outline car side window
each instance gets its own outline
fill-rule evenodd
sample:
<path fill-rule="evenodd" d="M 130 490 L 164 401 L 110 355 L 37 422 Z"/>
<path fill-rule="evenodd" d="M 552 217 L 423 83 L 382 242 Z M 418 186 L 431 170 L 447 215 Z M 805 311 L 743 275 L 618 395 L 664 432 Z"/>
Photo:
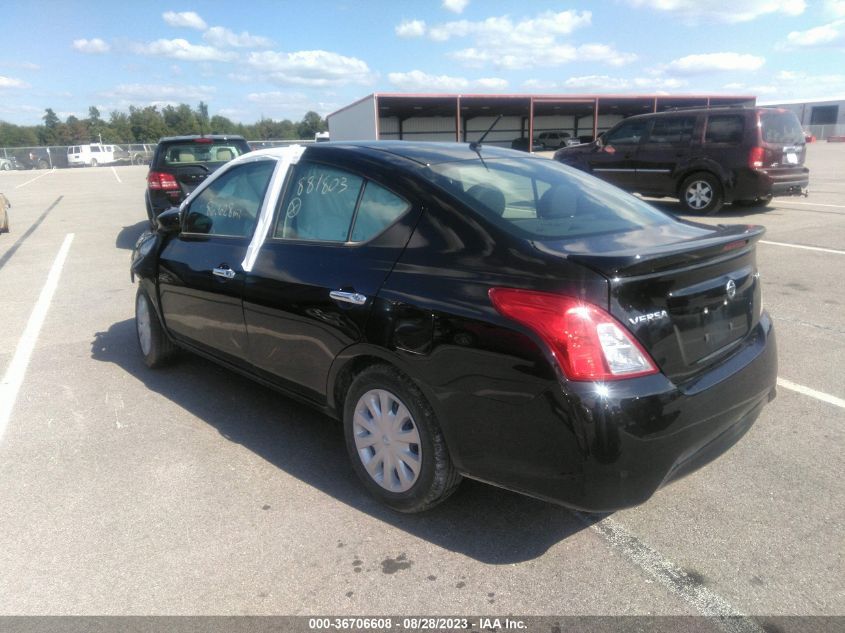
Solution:
<path fill-rule="evenodd" d="M 682 145 L 687 144 L 691 141 L 694 127 L 695 127 L 695 117 L 667 117 L 665 118 L 655 118 L 651 132 L 646 144 L 671 144 Z"/>
<path fill-rule="evenodd" d="M 638 121 L 632 121 L 621 124 L 618 128 L 607 133 L 605 140 L 605 145 L 627 145 L 638 144 L 644 135 L 647 124 L 643 119 Z"/>
<path fill-rule="evenodd" d="M 298 164 L 288 187 L 274 232 L 274 238 L 317 241 L 346 242 L 363 182 L 363 178 L 342 170 L 320 164 L 303 161 Z"/>
<path fill-rule="evenodd" d="M 369 240 L 390 225 L 410 208 L 410 204 L 405 200 L 371 181 L 367 181 L 364 192 L 361 198 L 355 219 L 351 237 L 351 242 L 361 242 Z"/>
<path fill-rule="evenodd" d="M 744 127 L 743 117 L 738 115 L 712 115 L 708 118 L 705 136 L 705 142 L 710 143 L 724 143 L 737 144 L 742 142 Z"/>
<path fill-rule="evenodd" d="M 239 165 L 231 169 L 211 183 L 193 200 L 188 208 L 185 227 L 185 232 L 228 236 L 247 237 L 252 234 L 269 182 L 276 165 L 275 160 L 260 160 Z"/>

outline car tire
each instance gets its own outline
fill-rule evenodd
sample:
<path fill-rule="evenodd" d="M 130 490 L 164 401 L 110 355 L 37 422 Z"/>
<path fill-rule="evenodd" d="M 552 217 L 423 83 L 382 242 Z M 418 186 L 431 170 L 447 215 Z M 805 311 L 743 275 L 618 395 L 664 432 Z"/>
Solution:
<path fill-rule="evenodd" d="M 37 169 L 41 170 L 48 169 L 50 164 L 46 161 L 42 159 L 39 159 L 37 163 Z"/>
<path fill-rule="evenodd" d="M 98 166 L 98 162 L 97 159 L 92 158 L 90 162 L 90 166 L 92 167 L 96 167 Z"/>
<path fill-rule="evenodd" d="M 679 199 L 682 207 L 686 212 L 704 215 L 714 215 L 721 209 L 723 202 L 722 186 L 718 179 L 712 174 L 705 172 L 698 172 L 689 176 L 682 182 L 679 192 Z"/>
<path fill-rule="evenodd" d="M 773 197 L 771 196 L 764 197 L 748 200 L 737 200 L 732 203 L 736 206 L 748 208 L 763 208 L 768 206 L 772 201 Z"/>
<path fill-rule="evenodd" d="M 172 361 L 176 351 L 176 347 L 169 339 L 163 329 L 150 299 L 146 291 L 139 287 L 136 296 L 136 313 L 135 320 L 138 345 L 145 363 L 151 369 L 162 367 Z"/>
<path fill-rule="evenodd" d="M 412 513 L 427 510 L 442 502 L 454 492 L 462 479 L 451 460 L 446 442 L 433 410 L 421 391 L 411 379 L 391 366 L 374 365 L 361 372 L 351 383 L 344 404 L 343 421 L 346 444 L 353 468 L 367 490 L 382 503 L 399 512 Z"/>
<path fill-rule="evenodd" d="M 11 170 L 11 164 L 9 163 L 3 163 L 2 165 L 2 169 L 3 171 L 7 171 Z"/>

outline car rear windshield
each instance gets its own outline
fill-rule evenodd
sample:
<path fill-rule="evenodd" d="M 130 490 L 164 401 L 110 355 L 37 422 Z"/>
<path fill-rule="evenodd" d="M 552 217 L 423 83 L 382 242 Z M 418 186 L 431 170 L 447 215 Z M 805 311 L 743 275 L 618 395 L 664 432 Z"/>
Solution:
<path fill-rule="evenodd" d="M 159 160 L 159 165 L 174 166 L 202 163 L 225 163 L 245 153 L 248 149 L 230 141 L 208 142 L 189 142 L 176 143 L 163 148 Z"/>
<path fill-rule="evenodd" d="M 669 224 L 673 221 L 665 214 L 630 194 L 588 175 L 550 160 L 537 158 L 474 160 L 434 164 L 426 172 L 431 180 L 510 233 L 528 239 L 556 240 L 610 233 L 622 233 L 647 227 Z"/>
<path fill-rule="evenodd" d="M 804 134 L 800 124 L 796 116 L 793 112 L 785 111 L 763 111 L 760 116 L 763 140 L 768 143 L 801 144 L 805 142 Z"/>

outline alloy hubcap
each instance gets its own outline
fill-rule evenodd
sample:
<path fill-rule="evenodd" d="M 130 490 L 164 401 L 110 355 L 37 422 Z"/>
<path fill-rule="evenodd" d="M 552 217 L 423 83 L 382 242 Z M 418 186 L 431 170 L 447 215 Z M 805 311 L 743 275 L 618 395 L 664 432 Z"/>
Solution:
<path fill-rule="evenodd" d="M 417 482 L 421 468 L 421 445 L 419 432 L 411 413 L 398 397 L 384 389 L 375 389 L 362 394 L 356 405 L 353 420 L 353 431 L 356 448 L 361 461 L 371 478 L 383 488 L 393 493 L 406 492 Z"/>
<path fill-rule="evenodd" d="M 691 208 L 698 209 L 705 208 L 711 201 L 713 197 L 713 188 L 705 181 L 695 181 L 688 186 L 685 196 L 688 204 Z"/>
<path fill-rule="evenodd" d="M 136 325 L 138 334 L 139 342 L 142 352 L 145 356 L 150 353 L 152 336 L 151 331 L 150 313 L 147 300 L 141 295 L 138 296 L 136 308 Z"/>

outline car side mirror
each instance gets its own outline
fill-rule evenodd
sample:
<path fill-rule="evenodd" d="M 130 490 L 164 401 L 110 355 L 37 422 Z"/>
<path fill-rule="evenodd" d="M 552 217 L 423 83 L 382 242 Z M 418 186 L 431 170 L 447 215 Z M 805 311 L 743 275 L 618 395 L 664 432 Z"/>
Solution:
<path fill-rule="evenodd" d="M 179 207 L 172 207 L 159 214 L 156 219 L 157 230 L 163 233 L 175 233 L 180 231 L 181 227 L 181 211 Z"/>
<path fill-rule="evenodd" d="M 601 149 L 604 146 L 605 142 L 605 136 L 606 135 L 602 134 L 597 137 L 595 141 L 595 145 L 597 149 Z"/>

